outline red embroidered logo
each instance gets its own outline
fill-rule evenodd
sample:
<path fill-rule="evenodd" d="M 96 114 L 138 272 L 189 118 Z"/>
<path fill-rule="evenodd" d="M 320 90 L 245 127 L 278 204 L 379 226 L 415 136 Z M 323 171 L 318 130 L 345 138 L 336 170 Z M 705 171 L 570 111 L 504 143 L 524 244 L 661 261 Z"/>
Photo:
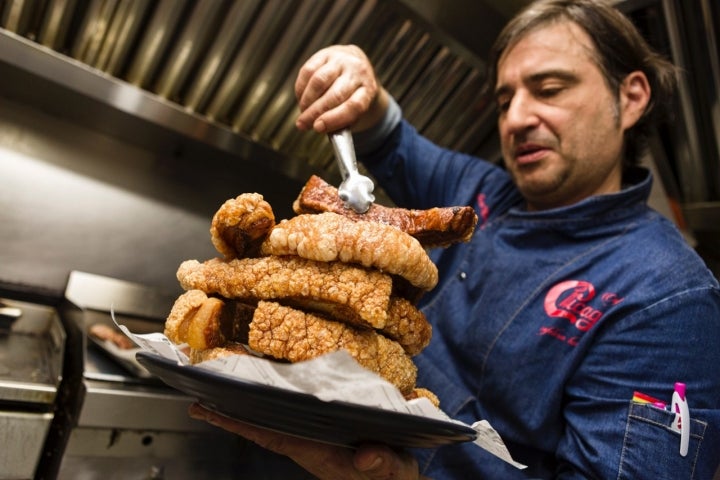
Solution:
<path fill-rule="evenodd" d="M 479 193 L 476 198 L 477 203 L 480 213 L 480 218 L 481 220 L 480 225 L 484 225 L 487 221 L 489 216 L 489 207 L 487 206 L 485 194 Z"/>
<path fill-rule="evenodd" d="M 598 308 L 591 306 L 590 302 L 596 297 L 596 289 L 591 283 L 579 280 L 568 280 L 557 284 L 548 291 L 544 301 L 544 309 L 548 316 L 556 318 L 564 318 L 581 333 L 589 330 L 603 317 L 605 308 L 620 303 L 623 299 L 614 293 L 603 293 L 600 297 L 602 305 Z M 569 337 L 556 327 L 541 327 L 540 335 L 550 335 L 572 345 L 577 344 L 578 336 Z"/>

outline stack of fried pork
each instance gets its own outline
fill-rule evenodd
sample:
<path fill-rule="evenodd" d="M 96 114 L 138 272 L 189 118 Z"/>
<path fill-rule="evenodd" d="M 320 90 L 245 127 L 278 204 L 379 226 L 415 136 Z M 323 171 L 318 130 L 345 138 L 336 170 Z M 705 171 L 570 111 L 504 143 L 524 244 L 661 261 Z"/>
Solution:
<path fill-rule="evenodd" d="M 257 193 L 243 194 L 224 203 L 213 217 L 210 231 L 213 244 L 223 257 L 205 261 L 187 260 L 180 265 L 176 276 L 185 292 L 176 301 L 165 323 L 165 334 L 175 343 L 188 345 L 191 359 L 195 363 L 225 355 L 254 353 L 281 361 L 298 362 L 340 349 L 348 351 L 358 363 L 388 380 L 408 398 L 425 395 L 437 404 L 434 394 L 416 386 L 416 368 L 411 358 L 430 342 L 431 326 L 415 305 L 420 297 L 437 284 L 437 270 L 424 249 L 470 240 L 478 218 L 471 206 L 411 210 L 372 205 L 366 214 L 357 214 L 344 206 L 335 188 L 313 175 L 292 206 L 297 216 L 276 223 L 272 207 Z"/>

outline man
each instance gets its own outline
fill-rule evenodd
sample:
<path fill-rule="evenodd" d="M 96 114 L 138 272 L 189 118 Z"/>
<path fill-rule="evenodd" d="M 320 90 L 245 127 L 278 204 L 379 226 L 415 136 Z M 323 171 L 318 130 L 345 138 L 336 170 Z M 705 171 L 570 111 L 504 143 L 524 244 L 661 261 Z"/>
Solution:
<path fill-rule="evenodd" d="M 418 478 L 419 472 L 434 478 L 592 478 L 605 479 L 712 478 L 720 457 L 720 295 L 718 283 L 672 225 L 646 205 L 652 180 L 648 171 L 636 166 L 644 135 L 662 111 L 674 86 L 674 68 L 651 51 L 630 22 L 611 6 L 591 0 L 542 0 L 532 4 L 509 23 L 494 46 L 491 66 L 505 168 L 433 146 L 401 118 L 399 108 L 377 81 L 365 55 L 354 46 L 333 47 L 317 52 L 300 71 L 296 86 L 300 107 L 299 128 L 326 132 L 352 125 L 360 158 L 398 205 L 416 208 L 462 204 L 474 204 L 481 220 L 472 241 L 432 255 L 441 273 L 441 282 L 421 304 L 434 329 L 431 345 L 415 359 L 419 370 L 418 384 L 436 392 L 446 413 L 468 423 L 485 418 L 499 431 L 514 458 L 529 467 L 522 472 L 470 444 L 400 454 L 382 446 L 365 446 L 353 452 L 267 432 L 194 408 L 190 412 L 290 457 L 320 478 Z M 675 382 L 685 382 L 689 412 L 677 428 L 675 413 L 668 410 Z M 681 446 L 681 428 L 690 433 L 686 451 Z"/>

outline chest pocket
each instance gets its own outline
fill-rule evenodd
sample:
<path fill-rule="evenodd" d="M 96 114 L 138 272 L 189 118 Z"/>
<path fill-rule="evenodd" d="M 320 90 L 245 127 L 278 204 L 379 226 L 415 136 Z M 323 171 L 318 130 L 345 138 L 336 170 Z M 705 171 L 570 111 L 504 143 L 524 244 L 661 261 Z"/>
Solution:
<path fill-rule="evenodd" d="M 628 417 L 618 478 L 619 480 L 645 478 L 682 480 L 687 479 L 712 479 L 712 472 L 699 472 L 695 470 L 706 439 L 708 423 L 702 417 L 714 413 L 696 409 L 690 411 L 691 422 L 688 454 L 684 457 L 680 455 L 680 434 L 673 430 L 671 426 L 675 418 L 675 413 L 648 405 L 631 402 Z"/>

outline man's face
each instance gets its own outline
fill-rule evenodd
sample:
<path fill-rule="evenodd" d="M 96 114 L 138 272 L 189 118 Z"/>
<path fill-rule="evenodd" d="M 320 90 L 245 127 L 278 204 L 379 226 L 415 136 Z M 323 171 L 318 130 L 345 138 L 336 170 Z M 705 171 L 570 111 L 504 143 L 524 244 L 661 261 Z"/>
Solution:
<path fill-rule="evenodd" d="M 617 99 L 610 90 L 591 54 L 593 47 L 588 35 L 574 23 L 564 22 L 540 28 L 531 32 L 504 52 L 499 61 L 496 94 L 499 110 L 498 123 L 505 165 L 528 203 L 528 209 L 538 210 L 569 205 L 592 195 L 618 191 L 621 185 L 623 130 L 620 120 L 620 109 Z"/>

